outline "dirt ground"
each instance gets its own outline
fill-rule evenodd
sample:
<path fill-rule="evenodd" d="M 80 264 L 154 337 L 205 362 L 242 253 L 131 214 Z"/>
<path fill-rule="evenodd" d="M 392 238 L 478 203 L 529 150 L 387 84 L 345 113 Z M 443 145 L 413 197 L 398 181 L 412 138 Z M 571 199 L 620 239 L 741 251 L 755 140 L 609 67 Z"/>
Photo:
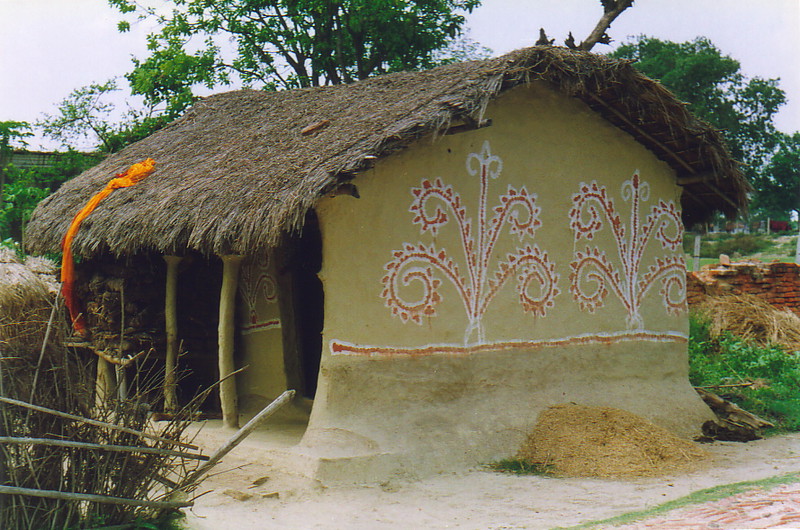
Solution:
<path fill-rule="evenodd" d="M 425 478 L 397 477 L 379 485 L 323 488 L 308 481 L 277 474 L 262 463 L 250 463 L 254 453 L 243 445 L 233 451 L 198 491 L 206 492 L 187 513 L 186 525 L 192 529 L 366 529 L 450 528 L 503 530 L 568 527 L 636 511 L 646 510 L 697 491 L 721 485 L 757 480 L 800 471 L 800 437 L 799 433 L 746 443 L 720 442 L 702 446 L 713 455 L 708 466 L 692 473 L 658 478 L 619 480 L 508 475 L 477 469 Z"/>

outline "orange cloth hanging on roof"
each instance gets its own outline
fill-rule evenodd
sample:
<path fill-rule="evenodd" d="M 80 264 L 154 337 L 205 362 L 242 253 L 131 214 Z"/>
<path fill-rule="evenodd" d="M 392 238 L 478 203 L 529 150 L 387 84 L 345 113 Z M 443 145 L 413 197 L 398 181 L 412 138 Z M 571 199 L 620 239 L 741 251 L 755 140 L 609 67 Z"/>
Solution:
<path fill-rule="evenodd" d="M 153 171 L 155 164 L 153 159 L 148 158 L 142 162 L 132 165 L 125 173 L 119 174 L 107 184 L 105 188 L 92 197 L 82 209 L 76 214 L 63 239 L 61 246 L 63 253 L 61 272 L 62 294 L 71 317 L 74 329 L 82 336 L 86 336 L 86 325 L 74 293 L 74 262 L 71 247 L 72 241 L 77 233 L 83 220 L 94 211 L 98 204 L 114 190 L 134 185 L 142 180 Z"/>

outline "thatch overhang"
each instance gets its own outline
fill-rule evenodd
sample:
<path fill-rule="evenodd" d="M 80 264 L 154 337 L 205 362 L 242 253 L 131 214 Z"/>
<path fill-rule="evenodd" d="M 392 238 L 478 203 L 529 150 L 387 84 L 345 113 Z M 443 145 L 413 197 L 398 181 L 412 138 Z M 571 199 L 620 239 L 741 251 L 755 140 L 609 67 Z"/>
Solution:
<path fill-rule="evenodd" d="M 205 98 L 168 126 L 112 156 L 68 182 L 38 206 L 28 226 L 27 245 L 32 252 L 56 251 L 73 215 L 116 174 L 149 156 L 157 161 L 156 171 L 138 185 L 113 193 L 85 221 L 72 247 L 77 255 L 88 256 L 103 253 L 122 255 L 145 251 L 180 254 L 191 249 L 207 254 L 243 253 L 277 244 L 285 231 L 300 228 L 306 211 L 322 196 L 382 158 L 424 136 L 443 133 L 449 128 L 480 126 L 487 103 L 504 91 L 526 82 L 545 81 L 569 96 L 579 98 L 617 127 L 625 131 L 674 168 L 683 191 L 684 220 L 689 225 L 719 210 L 730 216 L 745 207 L 748 186 L 725 145 L 720 132 L 695 118 L 666 88 L 635 70 L 628 62 L 557 47 L 531 47 L 493 59 L 453 64 L 425 71 L 389 74 L 346 85 L 273 92 L 238 90 Z"/>

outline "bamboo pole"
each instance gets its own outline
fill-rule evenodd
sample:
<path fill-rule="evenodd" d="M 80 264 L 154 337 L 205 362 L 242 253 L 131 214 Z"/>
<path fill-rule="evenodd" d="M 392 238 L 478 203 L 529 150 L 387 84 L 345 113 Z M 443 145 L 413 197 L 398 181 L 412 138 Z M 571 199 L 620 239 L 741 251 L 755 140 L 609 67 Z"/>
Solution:
<path fill-rule="evenodd" d="M 128 397 L 127 373 L 126 375 L 125 365 L 115 364 L 114 369 L 116 377 L 117 387 L 117 395 L 120 400 L 126 400 Z M 124 279 L 120 282 L 120 324 L 119 347 L 119 353 L 118 357 L 122 358 L 123 354 L 123 350 L 125 326 L 125 291 L 124 286 L 125 282 Z"/>
<path fill-rule="evenodd" d="M 194 502 L 188 501 L 156 501 L 132 499 L 92 494 L 87 494 L 47 490 L 43 490 L 0 485 L 0 495 L 19 495 L 46 498 L 83 501 L 99 503 L 140 506 L 158 508 L 179 508 L 192 506 Z"/>
<path fill-rule="evenodd" d="M 234 255 L 221 256 L 223 263 L 223 274 L 220 298 L 218 334 L 218 352 L 219 374 L 221 380 L 220 389 L 220 400 L 224 426 L 231 428 L 239 428 L 236 382 L 234 377 L 227 378 L 235 369 L 234 361 L 235 323 L 235 307 L 239 268 L 242 260 L 242 256 Z"/>
<path fill-rule="evenodd" d="M 798 217 L 798 236 L 795 254 L 795 262 L 796 264 L 800 264 L 800 214 Z"/>
<path fill-rule="evenodd" d="M 4 448 L 0 448 L 0 484 L 4 484 L 8 481 L 7 464 L 8 457 Z M 6 407 L 2 406 L 0 409 L 0 436 L 6 436 L 6 431 L 5 426 L 8 422 L 8 418 L 6 416 Z M 0 350 L 0 398 L 5 397 L 5 393 L 3 371 L 3 364 L 2 359 L 6 355 Z M 5 513 L 6 504 L 6 498 L 0 495 L 0 514 Z"/>
<path fill-rule="evenodd" d="M 53 415 L 87 424 L 127 433 L 178 446 L 194 450 L 200 449 L 195 445 L 186 443 L 133 429 L 116 424 L 101 421 L 82 417 L 37 405 L 6 397 L 0 395 L 0 403 L 18 406 L 24 408 Z"/>
<path fill-rule="evenodd" d="M 192 459 L 204 461 L 210 460 L 208 456 L 196 453 L 190 453 L 146 446 L 127 446 L 107 444 L 100 444 L 57 439 L 2 436 L 0 439 L 0 444 L 19 445 L 37 445 L 61 447 L 98 450 L 112 452 L 144 453 Z"/>
<path fill-rule="evenodd" d="M 249 421 L 240 429 L 222 446 L 213 453 L 206 462 L 202 464 L 182 481 L 179 487 L 169 496 L 170 498 L 181 490 L 186 490 L 198 483 L 201 477 L 207 473 L 226 455 L 232 450 L 257 427 L 260 423 L 268 418 L 272 415 L 280 408 L 291 400 L 295 394 L 295 390 L 287 390 L 280 395 Z"/>
<path fill-rule="evenodd" d="M 32 402 L 35 395 L 38 379 L 41 369 L 43 359 L 53 326 L 54 319 L 59 306 L 60 298 L 60 289 L 56 294 L 51 311 L 42 344 L 33 381 L 31 387 L 30 398 L 28 399 Z"/>
<path fill-rule="evenodd" d="M 700 270 L 700 263 L 701 241 L 701 237 L 698 233 L 695 237 L 694 242 L 693 262 L 693 266 L 692 271 L 696 272 Z"/>
<path fill-rule="evenodd" d="M 101 407 L 112 397 L 115 384 L 115 377 L 114 370 L 111 363 L 101 356 L 97 357 L 96 395 L 96 406 Z"/>
<path fill-rule="evenodd" d="M 176 372 L 179 347 L 177 325 L 177 290 L 178 268 L 182 258 L 178 256 L 166 255 L 163 257 L 167 266 L 166 276 L 165 313 L 166 349 L 164 387 L 163 386 L 165 412 L 173 412 L 178 409 Z"/>

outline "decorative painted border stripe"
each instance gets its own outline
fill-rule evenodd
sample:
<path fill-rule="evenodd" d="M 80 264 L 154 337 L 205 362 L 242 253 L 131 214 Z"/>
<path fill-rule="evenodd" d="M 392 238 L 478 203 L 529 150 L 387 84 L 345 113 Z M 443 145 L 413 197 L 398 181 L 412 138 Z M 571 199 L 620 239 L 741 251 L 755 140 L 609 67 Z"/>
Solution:
<path fill-rule="evenodd" d="M 241 326 L 240 330 L 242 335 L 245 335 L 257 332 L 264 331 L 271 329 L 276 329 L 281 328 L 281 321 L 277 319 L 267 321 L 245 326 Z"/>
<path fill-rule="evenodd" d="M 409 348 L 385 346 L 361 346 L 333 339 L 330 343 L 330 348 L 333 355 L 402 356 L 453 355 L 467 355 L 495 351 L 529 349 L 539 349 L 580 344 L 609 344 L 638 341 L 688 343 L 688 335 L 676 332 L 639 331 L 620 331 L 616 332 L 577 335 L 561 338 L 524 341 L 509 341 L 468 346 L 449 344 L 431 345 Z"/>

